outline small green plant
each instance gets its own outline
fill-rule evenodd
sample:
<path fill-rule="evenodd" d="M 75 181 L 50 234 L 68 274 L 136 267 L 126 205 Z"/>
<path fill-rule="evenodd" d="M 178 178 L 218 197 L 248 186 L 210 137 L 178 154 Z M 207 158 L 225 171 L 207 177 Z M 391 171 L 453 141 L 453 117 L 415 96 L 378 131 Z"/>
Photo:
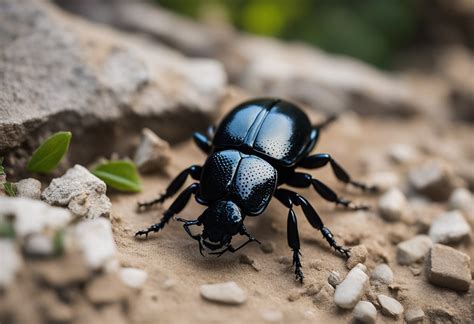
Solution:
<path fill-rule="evenodd" d="M 141 185 L 140 178 L 137 171 L 136 167 L 134 163 L 128 160 L 118 160 L 116 161 L 109 161 L 98 165 L 92 172 L 96 176 L 101 179 L 109 186 L 120 191 L 131 192 L 137 192 L 141 191 Z"/>
<path fill-rule="evenodd" d="M 71 132 L 57 132 L 51 136 L 42 144 L 36 149 L 27 166 L 27 169 L 32 172 L 45 173 L 51 172 L 58 164 L 61 160 L 68 150 L 72 135 Z"/>
<path fill-rule="evenodd" d="M 5 175 L 4 166 L 3 168 L 3 163 L 4 157 L 0 157 L 0 176 L 3 175 Z"/>
<path fill-rule="evenodd" d="M 12 224 L 9 222 L 4 220 L 0 220 L 0 237 L 3 238 L 8 238 L 12 239 L 15 238 L 15 231 Z"/>
<path fill-rule="evenodd" d="M 5 182 L 4 185 L 4 190 L 7 195 L 11 197 L 13 197 L 17 196 L 17 188 L 15 184 L 10 182 Z"/>
<path fill-rule="evenodd" d="M 65 236 L 64 230 L 59 230 L 54 234 L 53 241 L 53 245 L 54 253 L 57 255 L 59 255 L 63 253 L 64 251 L 65 239 L 64 235 Z"/>

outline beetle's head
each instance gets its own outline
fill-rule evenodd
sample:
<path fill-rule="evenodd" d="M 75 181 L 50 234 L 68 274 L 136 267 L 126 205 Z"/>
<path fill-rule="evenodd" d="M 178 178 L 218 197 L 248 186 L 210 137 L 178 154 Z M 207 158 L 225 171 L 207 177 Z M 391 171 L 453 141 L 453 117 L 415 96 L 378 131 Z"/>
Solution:
<path fill-rule="evenodd" d="M 213 251 L 228 247 L 229 246 L 233 236 L 237 234 L 241 231 L 243 220 L 240 208 L 233 201 L 217 201 L 211 205 L 204 212 L 200 218 L 204 227 L 201 236 L 201 243 L 207 248 Z"/>

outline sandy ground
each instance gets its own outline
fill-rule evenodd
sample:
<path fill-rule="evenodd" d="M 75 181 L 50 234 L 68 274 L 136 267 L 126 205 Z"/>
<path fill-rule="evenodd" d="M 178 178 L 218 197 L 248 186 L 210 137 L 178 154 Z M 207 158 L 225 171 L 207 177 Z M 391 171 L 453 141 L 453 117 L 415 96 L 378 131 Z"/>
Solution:
<path fill-rule="evenodd" d="M 306 277 L 303 285 L 294 280 L 293 269 L 287 262 L 292 255 L 286 241 L 286 209 L 277 201 L 272 201 L 265 213 L 245 222 L 250 232 L 263 242 L 271 241 L 277 245 L 273 253 L 265 254 L 257 244 L 251 244 L 237 253 L 225 255 L 219 258 L 208 256 L 203 258 L 199 253 L 197 243 L 189 238 L 179 222 L 173 221 L 159 234 L 152 234 L 145 240 L 132 237 L 136 231 L 156 222 L 172 200 L 167 201 L 164 206 L 139 214 L 135 211 L 136 202 L 150 199 L 163 190 L 177 173 L 192 164 L 202 164 L 206 157 L 190 141 L 173 148 L 173 161 L 164 175 L 143 177 L 144 191 L 137 195 L 113 195 L 113 224 L 121 265 L 145 269 L 149 275 L 146 286 L 129 307 L 131 321 L 137 323 L 263 323 L 262 312 L 279 309 L 283 315 L 282 323 L 346 323 L 352 320 L 351 311 L 344 311 L 337 308 L 331 297 L 317 299 L 313 296 L 304 295 L 290 303 L 288 296 L 297 294 L 312 284 L 319 288 L 326 282 L 330 270 L 339 271 L 343 277 L 348 271 L 344 260 L 331 250 L 319 233 L 309 225 L 300 210 L 296 210 L 298 218 L 303 258 L 303 270 Z M 324 181 L 344 197 L 373 205 L 372 212 L 356 212 L 346 211 L 322 200 L 312 189 L 298 190 L 314 205 L 339 242 L 349 246 L 363 244 L 370 250 L 366 264 L 369 270 L 386 261 L 394 271 L 395 281 L 391 286 L 372 287 L 363 299 L 375 302 L 375 296 L 380 292 L 396 298 L 402 303 L 406 310 L 414 305 L 421 307 L 429 318 L 437 318 L 439 322 L 453 321 L 466 323 L 472 320 L 473 288 L 463 294 L 434 286 L 427 282 L 421 265 L 409 267 L 397 265 L 395 258 L 396 243 L 414 236 L 420 228 L 414 225 L 417 217 L 434 218 L 447 207 L 443 204 L 428 203 L 420 213 L 409 212 L 403 222 L 388 224 L 376 214 L 377 195 L 360 194 L 355 190 L 350 190 L 337 182 L 328 167 L 323 169 L 307 171 Z M 408 166 L 396 166 L 388 161 L 386 151 L 391 144 L 404 143 L 418 147 L 431 145 L 432 139 L 451 149 L 466 155 L 472 154 L 473 129 L 466 126 L 453 128 L 420 121 L 402 122 L 365 119 L 356 123 L 350 120 L 341 120 L 330 127 L 322 136 L 316 150 L 331 153 L 357 179 L 364 179 L 370 172 L 394 170 L 404 179 Z M 245 305 L 235 306 L 220 305 L 203 300 L 199 294 L 199 285 L 233 280 L 249 294 Z M 192 199 L 180 216 L 189 219 L 197 218 L 204 208 Z M 260 271 L 238 261 L 241 254 L 245 254 L 255 261 Z M 473 243 L 465 243 L 455 247 L 474 257 Z M 377 322 L 404 322 L 382 315 L 379 311 Z M 442 155 L 445 151 L 441 150 L 437 154 Z"/>

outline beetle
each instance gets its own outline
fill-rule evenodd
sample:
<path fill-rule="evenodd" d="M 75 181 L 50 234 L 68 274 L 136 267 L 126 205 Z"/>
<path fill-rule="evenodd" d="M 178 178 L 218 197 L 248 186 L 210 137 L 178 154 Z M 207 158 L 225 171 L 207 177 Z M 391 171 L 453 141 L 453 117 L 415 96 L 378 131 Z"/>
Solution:
<path fill-rule="evenodd" d="M 366 191 L 373 191 L 375 188 L 353 180 L 345 170 L 327 153 L 310 154 L 317 142 L 322 129 L 335 119 L 331 118 L 322 123 L 313 126 L 308 117 L 301 109 L 291 102 L 276 98 L 258 98 L 240 104 L 227 114 L 215 131 L 211 129 L 208 136 L 198 132 L 193 135 L 194 140 L 198 147 L 209 156 L 203 166 L 194 165 L 184 170 L 172 181 L 163 194 L 153 201 L 138 204 L 139 209 L 146 209 L 155 204 L 161 203 L 178 192 L 189 176 L 198 181 L 183 190 L 162 217 L 160 222 L 136 233 L 137 237 L 162 230 L 167 222 L 183 209 L 193 195 L 198 203 L 208 207 L 196 220 L 175 219 L 184 223 L 183 227 L 190 237 L 198 241 L 200 253 L 207 249 L 208 253 L 220 256 L 226 252 L 235 252 L 251 242 L 261 243 L 249 233 L 244 224 L 245 217 L 259 216 L 264 212 L 273 196 L 288 208 L 287 225 L 287 242 L 293 253 L 293 264 L 297 280 L 303 281 L 304 275 L 302 271 L 299 235 L 294 207 L 299 205 L 311 226 L 320 231 L 331 247 L 344 256 L 349 257 L 349 250 L 337 244 L 332 233 L 324 224 L 317 212 L 303 196 L 288 189 L 278 188 L 284 184 L 298 188 L 312 187 L 320 196 L 326 200 L 353 210 L 368 209 L 363 205 L 357 205 L 339 196 L 329 187 L 309 174 L 297 171 L 297 168 L 315 169 L 329 165 L 337 179 Z M 238 234 L 247 237 L 246 242 L 235 249 L 231 243 L 232 238 Z M 203 226 L 202 234 L 193 234 L 189 226 Z"/>

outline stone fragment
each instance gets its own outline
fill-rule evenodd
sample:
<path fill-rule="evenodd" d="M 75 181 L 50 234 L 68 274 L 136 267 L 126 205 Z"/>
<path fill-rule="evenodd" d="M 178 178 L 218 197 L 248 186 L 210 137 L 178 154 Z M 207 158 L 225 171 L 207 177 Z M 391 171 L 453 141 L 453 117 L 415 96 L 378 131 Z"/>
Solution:
<path fill-rule="evenodd" d="M 369 177 L 367 181 L 368 184 L 376 187 L 381 191 L 383 192 L 388 190 L 399 185 L 400 183 L 400 178 L 397 173 L 389 171 L 382 171 L 380 172 L 372 173 Z"/>
<path fill-rule="evenodd" d="M 268 254 L 273 252 L 275 250 L 276 244 L 272 241 L 265 241 L 264 243 L 263 241 L 261 245 L 260 243 L 260 247 L 263 252 Z"/>
<path fill-rule="evenodd" d="M 29 179 L 23 179 L 16 183 L 17 195 L 19 197 L 23 197 L 27 198 L 36 199 L 36 200 L 40 199 L 41 193 L 41 182 L 37 180 L 32 178 L 27 178 Z"/>
<path fill-rule="evenodd" d="M 66 206 L 70 209 L 73 214 L 86 218 L 93 219 L 102 216 L 108 217 L 112 206 L 110 201 L 106 194 L 106 184 L 83 167 L 79 165 L 76 165 L 67 171 L 66 174 L 59 178 L 53 179 L 49 186 L 42 193 L 42 199 L 51 205 Z"/>
<path fill-rule="evenodd" d="M 474 215 L 474 200 L 473 196 L 469 190 L 464 188 L 459 188 L 454 190 L 449 199 L 448 205 L 451 210 L 459 210 L 464 213 L 464 215 L 468 216 L 470 215 Z"/>
<path fill-rule="evenodd" d="M 115 259 L 117 248 L 113 236 L 110 221 L 104 218 L 99 218 L 91 220 L 86 220 L 79 223 L 75 228 L 75 237 L 84 255 L 87 264 L 91 269 L 96 270 L 103 267 L 111 260 Z"/>
<path fill-rule="evenodd" d="M 16 274 L 20 268 L 23 262 L 21 256 L 18 252 L 13 241 L 6 239 L 0 239 L 0 253 L 1 257 L 0 276 L 0 288 L 6 288 L 10 287 L 13 283 L 15 279 Z"/>
<path fill-rule="evenodd" d="M 396 300 L 392 298 L 382 294 L 378 294 L 377 297 L 381 307 L 384 314 L 396 317 L 402 314 L 403 314 L 404 310 L 403 306 Z"/>
<path fill-rule="evenodd" d="M 314 296 L 313 301 L 315 304 L 319 305 L 326 304 L 330 304 L 334 298 L 335 290 L 333 286 L 332 286 L 328 283 L 323 283 L 322 287 L 321 288 L 318 293 Z"/>
<path fill-rule="evenodd" d="M 353 311 L 353 316 L 355 320 L 360 322 L 363 323 L 371 324 L 375 323 L 377 315 L 377 311 L 375 307 L 371 302 L 365 301 L 359 301 L 356 305 Z"/>
<path fill-rule="evenodd" d="M 447 200 L 454 189 L 456 184 L 452 170 L 444 162 L 437 160 L 431 160 L 416 168 L 410 171 L 409 176 L 410 183 L 416 191 L 426 196 L 435 201 L 443 201 Z"/>
<path fill-rule="evenodd" d="M 141 289 L 144 285 L 147 279 L 148 275 L 146 271 L 140 269 L 134 268 L 126 267 L 120 269 L 118 275 L 119 273 L 119 277 L 123 283 L 127 286 L 131 288 L 137 289 Z"/>
<path fill-rule="evenodd" d="M 88 283 L 85 289 L 85 293 L 88 299 L 94 304 L 108 304 L 118 302 L 125 300 L 131 291 L 119 278 L 116 273 L 107 273 L 94 278 L 93 280 Z"/>
<path fill-rule="evenodd" d="M 264 321 L 272 323 L 279 322 L 283 320 L 283 314 L 280 310 L 274 309 L 265 309 L 261 311 L 261 316 Z"/>
<path fill-rule="evenodd" d="M 367 248 L 363 245 L 357 245 L 359 246 L 352 247 L 350 251 L 350 257 L 346 260 L 346 265 L 348 269 L 352 269 L 354 267 L 358 264 L 364 264 L 366 260 L 368 253 Z"/>
<path fill-rule="evenodd" d="M 171 152 L 169 143 L 157 136 L 154 132 L 145 127 L 142 131 L 141 141 L 135 153 L 134 161 L 139 171 L 143 173 L 152 173 L 161 170 L 168 165 L 171 159 Z"/>
<path fill-rule="evenodd" d="M 241 254 L 239 257 L 239 259 L 240 263 L 247 264 L 251 266 L 255 271 L 261 271 L 261 268 L 258 262 L 246 254 Z"/>
<path fill-rule="evenodd" d="M 69 211 L 65 209 L 51 206 L 41 201 L 20 197 L 0 197 L 0 220 L 13 216 L 13 225 L 16 236 L 22 238 L 35 233 L 40 233 L 45 229 L 55 230 L 63 228 L 73 219 Z"/>
<path fill-rule="evenodd" d="M 451 247 L 439 244 L 435 244 L 431 249 L 427 265 L 427 272 L 428 280 L 433 284 L 439 286 L 444 287 L 458 291 L 466 291 L 469 289 L 471 281 L 471 269 L 470 263 L 471 261 L 469 256 Z"/>
<path fill-rule="evenodd" d="M 328 283 L 335 288 L 338 285 L 342 282 L 342 279 L 339 273 L 340 272 L 335 271 L 331 271 L 328 277 Z"/>
<path fill-rule="evenodd" d="M 334 301 L 336 304 L 338 306 L 345 309 L 351 309 L 355 306 L 362 296 L 367 286 L 369 279 L 365 272 L 358 267 L 354 267 L 348 274 L 344 280 L 337 286 L 334 295 Z"/>
<path fill-rule="evenodd" d="M 386 264 L 381 264 L 377 266 L 376 266 L 372 272 L 370 277 L 371 281 L 374 281 L 382 283 L 388 285 L 392 283 L 393 281 L 393 276 L 394 278 L 393 272 L 390 267 Z"/>
<path fill-rule="evenodd" d="M 397 188 L 392 188 L 382 196 L 379 200 L 378 205 L 380 214 L 385 220 L 390 221 L 398 221 L 401 217 L 407 206 L 406 196 Z"/>
<path fill-rule="evenodd" d="M 396 144 L 391 147 L 390 148 L 388 154 L 391 160 L 397 163 L 402 164 L 410 163 L 414 161 L 418 158 L 419 154 L 417 150 L 413 147 L 409 145 L 405 144 Z"/>
<path fill-rule="evenodd" d="M 413 307 L 415 308 L 410 308 L 405 312 L 405 316 L 404 317 L 407 324 L 419 323 L 423 321 L 425 315 L 423 310 L 422 309 L 418 307 Z"/>
<path fill-rule="evenodd" d="M 439 216 L 433 221 L 429 230 L 429 235 L 434 243 L 456 243 L 468 238 L 471 232 L 471 228 L 464 218 L 460 211 L 451 211 L 443 214 Z"/>
<path fill-rule="evenodd" d="M 33 234 L 27 237 L 24 245 L 24 249 L 27 254 L 31 256 L 40 256 L 38 257 L 50 256 L 54 254 L 54 247 L 53 242 L 51 238 L 45 235 L 41 234 Z"/>
<path fill-rule="evenodd" d="M 226 304 L 233 305 L 243 304 L 247 299 L 247 295 L 235 282 L 231 281 L 230 282 L 211 284 L 202 285 L 200 288 L 200 292 L 202 297 L 210 301 L 218 302 Z"/>
<path fill-rule="evenodd" d="M 399 264 L 404 265 L 408 265 L 414 262 L 421 260 L 428 252 L 433 243 L 430 237 L 425 235 L 418 235 L 408 240 L 397 244 L 397 253 L 396 257 Z"/>

